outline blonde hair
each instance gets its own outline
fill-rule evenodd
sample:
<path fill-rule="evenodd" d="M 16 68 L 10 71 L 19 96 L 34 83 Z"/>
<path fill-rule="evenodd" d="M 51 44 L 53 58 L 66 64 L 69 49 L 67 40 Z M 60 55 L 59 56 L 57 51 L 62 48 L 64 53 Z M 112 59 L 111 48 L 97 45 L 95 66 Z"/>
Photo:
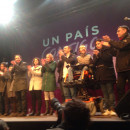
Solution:
<path fill-rule="evenodd" d="M 83 48 L 87 49 L 85 45 L 83 45 L 83 44 L 79 46 L 79 50 L 81 47 L 85 47 Z"/>
<path fill-rule="evenodd" d="M 52 61 L 54 61 L 54 57 L 51 53 L 47 53 L 49 54 L 46 54 L 46 57 L 48 55 Z"/>

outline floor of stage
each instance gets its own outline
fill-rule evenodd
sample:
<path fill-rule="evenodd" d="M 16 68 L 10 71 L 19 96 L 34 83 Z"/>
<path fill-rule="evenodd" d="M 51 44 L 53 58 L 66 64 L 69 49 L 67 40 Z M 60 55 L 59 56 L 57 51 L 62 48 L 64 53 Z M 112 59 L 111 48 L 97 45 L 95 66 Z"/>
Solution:
<path fill-rule="evenodd" d="M 22 122 L 20 121 L 25 122 L 31 121 L 35 122 L 39 121 L 37 122 L 42 121 L 53 121 L 53 122 L 57 120 L 57 116 L 56 118 L 55 114 L 51 116 L 47 115 L 48 116 L 33 116 L 19 117 L 12 117 L 4 116 L 0 116 L 0 119 L 2 119 L 7 122 L 13 122 L 11 121 L 15 122 L 13 121 L 18 122 L 20 122 L 18 121 Z M 91 117 L 91 121 L 125 121 L 116 116 L 102 116 L 101 114 L 97 113 L 96 114 L 96 115 Z"/>
<path fill-rule="evenodd" d="M 24 130 L 22 129 L 27 130 L 45 130 L 49 128 L 53 125 L 54 125 L 57 120 L 57 118 L 54 113 L 54 115 L 50 116 L 49 115 L 47 116 L 35 116 L 29 117 L 31 116 L 23 117 L 0 117 L 0 119 L 4 120 L 9 125 L 10 129 L 11 130 Z M 91 117 L 91 122 L 90 129 L 88 130 L 94 130 L 98 128 L 100 130 L 104 129 L 107 130 L 111 130 L 109 129 L 113 130 L 117 129 L 120 130 L 124 129 L 125 130 L 130 129 L 130 121 L 127 121 L 123 120 L 116 116 L 103 116 L 99 113 L 96 113 L 96 115 Z"/>

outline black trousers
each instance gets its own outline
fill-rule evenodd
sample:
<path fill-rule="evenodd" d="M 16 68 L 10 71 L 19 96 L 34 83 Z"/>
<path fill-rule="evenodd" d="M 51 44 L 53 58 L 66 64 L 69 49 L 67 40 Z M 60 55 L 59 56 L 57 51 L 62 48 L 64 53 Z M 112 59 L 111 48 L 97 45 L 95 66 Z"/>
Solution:
<path fill-rule="evenodd" d="M 119 102 L 122 97 L 123 97 L 125 93 L 125 88 L 126 82 L 128 79 L 128 83 L 130 87 L 130 69 L 129 71 L 119 72 L 118 71 L 118 76 L 117 87 L 118 101 Z"/>
<path fill-rule="evenodd" d="M 17 111 L 18 113 L 22 112 L 27 113 L 27 100 L 26 96 L 27 90 L 23 90 L 19 91 L 16 91 L 16 101 Z"/>
<path fill-rule="evenodd" d="M 4 95 L 3 94 L 5 93 L 1 92 L 0 93 L 0 114 L 4 114 L 5 110 L 4 105 Z"/>
<path fill-rule="evenodd" d="M 36 110 L 36 100 L 38 103 L 38 113 L 42 112 L 41 111 L 42 101 L 42 91 L 40 90 L 34 90 L 30 91 L 32 99 L 32 110 L 35 114 Z"/>

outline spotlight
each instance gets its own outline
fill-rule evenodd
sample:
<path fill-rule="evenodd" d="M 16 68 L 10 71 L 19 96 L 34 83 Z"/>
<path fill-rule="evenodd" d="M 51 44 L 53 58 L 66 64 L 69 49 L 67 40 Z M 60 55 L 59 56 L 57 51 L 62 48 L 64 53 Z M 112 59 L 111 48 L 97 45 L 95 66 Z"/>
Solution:
<path fill-rule="evenodd" d="M 0 0 L 0 24 L 8 24 L 11 20 L 14 14 L 14 2 L 15 4 L 16 0 Z"/>

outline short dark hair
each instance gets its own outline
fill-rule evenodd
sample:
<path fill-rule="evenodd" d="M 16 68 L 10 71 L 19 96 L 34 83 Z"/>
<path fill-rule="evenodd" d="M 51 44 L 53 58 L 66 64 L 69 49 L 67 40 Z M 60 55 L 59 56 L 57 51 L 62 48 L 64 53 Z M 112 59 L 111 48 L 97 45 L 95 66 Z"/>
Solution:
<path fill-rule="evenodd" d="M 22 56 L 20 54 L 16 54 L 15 56 L 14 54 L 14 60 L 16 56 L 19 56 L 22 60 Z"/>
<path fill-rule="evenodd" d="M 96 39 L 96 43 L 98 40 L 100 42 L 104 40 L 102 39 Z"/>
<path fill-rule="evenodd" d="M 127 31 L 128 33 L 130 31 L 129 27 L 126 25 L 122 25 L 117 28 L 125 28 Z"/>
<path fill-rule="evenodd" d="M 67 127 L 67 129 L 80 129 L 84 130 L 84 129 L 88 128 L 88 126 L 90 122 L 90 112 L 85 103 L 78 99 L 72 99 L 72 101 L 67 102 L 64 109 L 64 115 L 65 123 L 65 127 Z"/>

